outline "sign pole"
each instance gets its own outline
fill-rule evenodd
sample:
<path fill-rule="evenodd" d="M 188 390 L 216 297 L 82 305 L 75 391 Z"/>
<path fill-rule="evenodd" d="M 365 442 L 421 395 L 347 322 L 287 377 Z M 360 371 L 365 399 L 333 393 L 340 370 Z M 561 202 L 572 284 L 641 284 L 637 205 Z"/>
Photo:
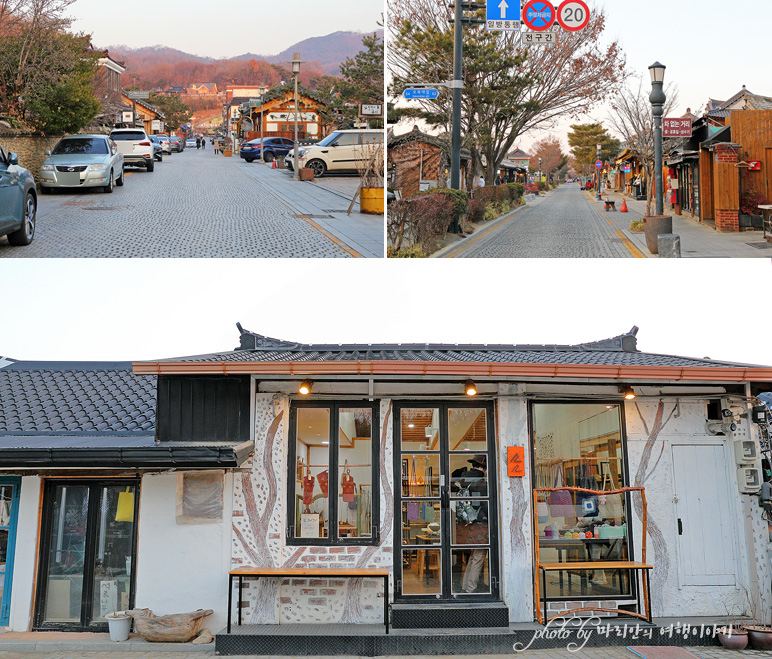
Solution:
<path fill-rule="evenodd" d="M 452 98 L 452 122 L 451 145 L 451 178 L 450 185 L 452 189 L 460 190 L 461 160 L 460 154 L 461 146 L 462 82 L 463 26 L 463 0 L 455 0 L 454 41 L 454 56 Z M 456 234 L 460 233 L 460 227 L 457 218 L 453 224 L 452 231 Z"/>

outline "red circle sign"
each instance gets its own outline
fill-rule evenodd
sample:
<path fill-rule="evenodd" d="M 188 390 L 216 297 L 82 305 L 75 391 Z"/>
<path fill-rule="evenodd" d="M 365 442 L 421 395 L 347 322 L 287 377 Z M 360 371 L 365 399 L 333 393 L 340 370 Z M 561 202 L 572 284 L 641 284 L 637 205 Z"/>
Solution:
<path fill-rule="evenodd" d="M 548 30 L 554 23 L 556 19 L 556 11 L 554 7 L 551 3 L 544 0 L 530 0 L 524 7 L 522 11 L 522 20 L 525 25 L 532 30 L 540 32 Z"/>
<path fill-rule="evenodd" d="M 557 11 L 557 20 L 562 28 L 568 31 L 578 31 L 583 29 L 588 25 L 590 18 L 590 9 L 584 0 L 565 0 L 559 7 Z"/>

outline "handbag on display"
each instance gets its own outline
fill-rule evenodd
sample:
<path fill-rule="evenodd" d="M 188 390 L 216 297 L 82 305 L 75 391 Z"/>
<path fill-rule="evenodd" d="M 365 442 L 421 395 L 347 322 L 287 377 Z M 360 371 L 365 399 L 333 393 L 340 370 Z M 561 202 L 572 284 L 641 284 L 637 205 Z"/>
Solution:
<path fill-rule="evenodd" d="M 342 496 L 343 502 L 350 503 L 355 500 L 355 483 L 353 478 L 350 473 L 350 469 L 348 467 L 341 480 Z"/>
<path fill-rule="evenodd" d="M 546 501 L 539 501 L 537 504 L 537 508 L 538 520 L 540 523 L 544 523 L 548 522 L 549 518 L 549 509 L 548 505 Z"/>
<path fill-rule="evenodd" d="M 574 517 L 575 513 L 571 493 L 565 490 L 548 493 L 548 501 L 549 515 L 552 517 Z M 562 466 L 559 465 L 556 472 L 555 481 L 553 487 L 558 488 L 565 487 Z"/>
<path fill-rule="evenodd" d="M 598 497 L 588 492 L 581 496 L 581 504 L 582 516 L 587 517 L 597 517 L 599 509 L 598 506 Z M 590 490 L 594 490 L 596 486 L 593 482 L 586 463 L 583 463 L 581 467 L 580 483 L 580 487 Z"/>

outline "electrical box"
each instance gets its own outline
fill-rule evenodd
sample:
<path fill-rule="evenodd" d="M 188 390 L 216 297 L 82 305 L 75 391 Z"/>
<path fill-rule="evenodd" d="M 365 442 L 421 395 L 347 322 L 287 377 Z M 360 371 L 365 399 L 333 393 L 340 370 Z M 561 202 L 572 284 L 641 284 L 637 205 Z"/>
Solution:
<path fill-rule="evenodd" d="M 757 424 L 762 425 L 767 425 L 770 421 L 770 415 L 769 411 L 766 406 L 762 405 L 760 406 L 756 406 L 752 408 L 752 421 Z"/>
<path fill-rule="evenodd" d="M 737 469 L 737 478 L 739 491 L 744 494 L 756 494 L 760 490 L 761 484 L 761 474 L 759 468 L 744 466 Z"/>
<path fill-rule="evenodd" d="M 759 450 L 758 443 L 754 440 L 738 440 L 734 442 L 734 451 L 736 464 L 741 465 L 755 464 L 759 458 Z"/>

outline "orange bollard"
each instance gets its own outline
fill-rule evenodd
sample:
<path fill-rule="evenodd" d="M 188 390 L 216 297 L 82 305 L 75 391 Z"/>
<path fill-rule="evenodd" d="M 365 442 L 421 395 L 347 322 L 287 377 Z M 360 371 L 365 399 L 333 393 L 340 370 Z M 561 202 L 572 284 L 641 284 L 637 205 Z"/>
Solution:
<path fill-rule="evenodd" d="M 620 208 L 620 212 L 626 213 L 629 212 L 628 209 L 625 198 L 623 198 L 621 207 Z"/>

